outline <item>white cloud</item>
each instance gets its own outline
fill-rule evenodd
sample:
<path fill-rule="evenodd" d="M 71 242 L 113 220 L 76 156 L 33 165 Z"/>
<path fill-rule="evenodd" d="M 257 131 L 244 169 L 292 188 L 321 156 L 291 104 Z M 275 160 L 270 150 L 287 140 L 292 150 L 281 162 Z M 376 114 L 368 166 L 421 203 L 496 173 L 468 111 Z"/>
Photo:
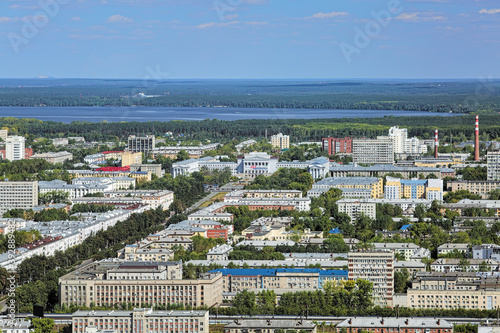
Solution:
<path fill-rule="evenodd" d="M 2 23 L 6 23 L 15 22 L 19 20 L 19 18 L 15 17 L 0 17 L 0 24 Z"/>
<path fill-rule="evenodd" d="M 81 17 L 76 16 L 78 17 L 73 17 L 72 16 L 71 21 L 76 22 L 81 22 L 82 21 Z"/>
<path fill-rule="evenodd" d="M 326 13 L 320 12 L 308 17 L 305 18 L 308 19 L 324 19 L 333 18 L 339 16 L 344 16 L 349 14 L 346 12 L 334 12 Z"/>
<path fill-rule="evenodd" d="M 132 23 L 135 21 L 127 17 L 117 14 L 107 18 L 107 22 L 112 23 Z"/>
<path fill-rule="evenodd" d="M 442 16 L 433 16 L 432 13 L 426 13 L 415 12 L 411 13 L 403 13 L 394 18 L 397 20 L 412 22 L 432 21 L 445 20 L 446 18 Z"/>
<path fill-rule="evenodd" d="M 500 9 L 488 9 L 490 10 L 485 9 L 481 9 L 479 12 L 479 13 L 484 14 L 495 14 L 500 13 Z"/>

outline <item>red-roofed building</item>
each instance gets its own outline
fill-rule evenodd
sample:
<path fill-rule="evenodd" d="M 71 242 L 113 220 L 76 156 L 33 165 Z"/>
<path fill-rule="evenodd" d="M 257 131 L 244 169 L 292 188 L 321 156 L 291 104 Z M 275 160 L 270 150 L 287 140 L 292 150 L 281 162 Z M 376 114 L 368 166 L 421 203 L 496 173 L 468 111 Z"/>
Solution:
<path fill-rule="evenodd" d="M 115 172 L 126 171 L 130 171 L 130 166 L 125 166 L 127 167 L 104 167 L 96 169 L 98 171 Z"/>
<path fill-rule="evenodd" d="M 101 153 L 104 154 L 106 159 L 121 159 L 121 154 L 125 152 L 123 151 L 105 151 Z"/>

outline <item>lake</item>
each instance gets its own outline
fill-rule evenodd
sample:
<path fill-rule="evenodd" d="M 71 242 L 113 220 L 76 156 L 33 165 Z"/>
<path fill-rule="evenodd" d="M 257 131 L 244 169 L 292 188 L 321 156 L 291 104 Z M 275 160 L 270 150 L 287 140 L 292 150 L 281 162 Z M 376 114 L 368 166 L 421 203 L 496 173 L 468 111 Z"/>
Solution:
<path fill-rule="evenodd" d="M 461 115 L 452 113 L 438 113 L 415 111 L 371 110 L 336 110 L 314 109 L 278 109 L 256 108 L 237 108 L 215 107 L 206 108 L 176 107 L 0 107 L 0 117 L 35 118 L 44 121 L 54 121 L 68 123 L 75 121 L 100 122 L 105 120 L 109 122 L 132 121 L 142 122 L 153 121 L 169 121 L 174 120 L 197 121 L 206 119 L 233 120 L 260 119 L 307 119 L 330 118 L 370 118 L 388 116 L 441 116 L 445 117 Z"/>

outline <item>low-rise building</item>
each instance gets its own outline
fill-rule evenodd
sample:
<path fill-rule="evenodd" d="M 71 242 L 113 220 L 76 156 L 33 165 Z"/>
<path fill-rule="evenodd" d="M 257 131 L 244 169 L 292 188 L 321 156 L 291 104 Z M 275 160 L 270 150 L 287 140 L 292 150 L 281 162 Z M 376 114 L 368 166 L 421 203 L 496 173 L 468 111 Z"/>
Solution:
<path fill-rule="evenodd" d="M 500 261 L 500 246 L 495 244 L 484 244 L 480 245 L 477 245 L 472 247 L 472 258 L 475 259 L 493 259 L 499 261 Z"/>
<path fill-rule="evenodd" d="M 386 251 L 390 252 L 397 253 L 402 256 L 406 260 L 410 260 L 416 253 L 422 249 L 422 248 L 417 245 L 413 243 L 372 243 L 374 250 L 379 251 L 385 252 Z M 430 258 L 430 252 L 428 249 L 426 258 Z"/>
<path fill-rule="evenodd" d="M 131 164 L 130 167 L 130 171 L 137 171 L 150 172 L 160 178 L 162 177 L 162 173 L 161 164 Z"/>
<path fill-rule="evenodd" d="M 223 245 L 218 245 L 215 247 L 209 250 L 207 254 L 207 260 L 228 260 L 229 252 L 230 254 L 233 250 L 232 246 L 231 246 L 227 244 L 221 244 Z"/>
<path fill-rule="evenodd" d="M 426 318 L 414 318 L 380 317 L 350 317 L 336 325 L 336 333 L 346 332 L 350 333 L 355 332 L 366 331 L 376 333 L 390 333 L 394 332 L 403 333 L 413 333 L 417 332 L 434 333 L 452 333 L 454 330 L 453 325 L 444 319 Z"/>
<path fill-rule="evenodd" d="M 9 316 L 4 316 L 0 317 L 0 330 L 4 333 L 29 333 L 34 332 L 34 329 L 30 321 L 20 318 L 13 319 L 8 317 Z"/>
<path fill-rule="evenodd" d="M 438 256 L 440 255 L 444 255 L 451 252 L 458 251 L 462 253 L 467 255 L 469 252 L 469 245 L 465 243 L 446 243 L 441 245 L 437 248 L 437 252 Z"/>
<path fill-rule="evenodd" d="M 54 164 L 59 163 L 64 163 L 65 161 L 69 161 L 73 160 L 73 154 L 72 154 L 68 152 L 64 151 L 62 152 L 52 152 L 37 154 L 32 155 L 29 159 L 41 159 L 45 160 L 50 163 Z"/>
<path fill-rule="evenodd" d="M 275 333 L 276 331 L 285 332 L 297 331 L 311 333 L 316 333 L 317 331 L 316 325 L 312 322 L 301 319 L 294 320 L 270 318 L 268 319 L 238 319 L 224 326 L 224 333 Z"/>
<path fill-rule="evenodd" d="M 175 331 L 181 333 L 209 333 L 209 310 L 185 311 L 153 311 L 153 308 L 136 308 L 132 311 L 86 311 L 80 310 L 72 314 L 72 333 L 99 332 L 143 333 L 148 332 L 169 333 Z"/>
<path fill-rule="evenodd" d="M 448 191 L 454 191 L 465 190 L 477 195 L 480 195 L 484 199 L 488 199 L 490 192 L 496 189 L 500 189 L 500 181 L 487 180 L 469 181 L 462 180 L 460 181 L 451 181 L 447 182 Z"/>
<path fill-rule="evenodd" d="M 498 271 L 500 268 L 500 262 L 496 260 L 490 259 L 467 259 L 467 264 L 462 264 L 461 259 L 447 258 L 440 258 L 431 263 L 431 270 L 438 272 L 451 272 L 476 271 L 480 271 L 482 264 L 486 263 L 488 271 Z"/>

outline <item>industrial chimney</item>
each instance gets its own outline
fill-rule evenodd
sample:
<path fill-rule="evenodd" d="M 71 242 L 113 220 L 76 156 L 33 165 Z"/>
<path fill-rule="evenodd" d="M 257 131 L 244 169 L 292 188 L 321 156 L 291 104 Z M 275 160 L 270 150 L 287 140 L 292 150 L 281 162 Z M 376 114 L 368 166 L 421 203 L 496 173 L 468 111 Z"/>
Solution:
<path fill-rule="evenodd" d="M 475 144 L 474 155 L 474 159 L 475 161 L 479 161 L 480 157 L 479 156 L 479 119 L 478 115 L 476 115 L 475 126 Z"/>
<path fill-rule="evenodd" d="M 434 156 L 437 160 L 438 156 L 438 131 L 436 128 L 435 133 L 435 147 Z"/>

